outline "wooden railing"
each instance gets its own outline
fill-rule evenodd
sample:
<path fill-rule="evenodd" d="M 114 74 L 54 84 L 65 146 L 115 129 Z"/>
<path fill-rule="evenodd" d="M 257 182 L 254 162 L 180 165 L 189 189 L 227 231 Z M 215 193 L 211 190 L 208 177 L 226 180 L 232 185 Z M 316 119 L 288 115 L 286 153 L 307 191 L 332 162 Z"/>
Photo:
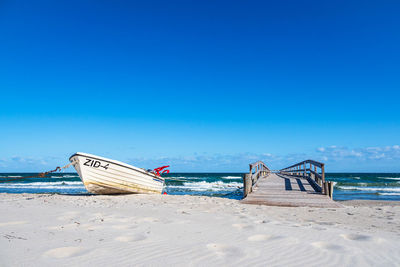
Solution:
<path fill-rule="evenodd" d="M 309 179 L 309 181 L 315 182 L 314 186 L 318 186 L 322 193 L 332 198 L 333 192 L 333 182 L 329 181 L 325 181 L 325 167 L 324 163 L 319 162 L 312 160 L 306 160 L 293 165 L 280 170 L 281 174 Z"/>
<path fill-rule="evenodd" d="M 246 197 L 252 190 L 253 186 L 255 186 L 260 178 L 264 176 L 268 176 L 271 172 L 264 162 L 260 161 L 251 164 L 249 164 L 250 169 L 249 173 L 247 173 L 243 175 L 244 193 L 244 197 Z"/>

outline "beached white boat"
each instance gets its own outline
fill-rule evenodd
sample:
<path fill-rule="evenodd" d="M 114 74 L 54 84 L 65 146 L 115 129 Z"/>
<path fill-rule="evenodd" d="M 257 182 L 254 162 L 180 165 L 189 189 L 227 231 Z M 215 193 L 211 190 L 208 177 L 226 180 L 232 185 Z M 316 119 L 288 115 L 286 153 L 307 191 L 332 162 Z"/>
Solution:
<path fill-rule="evenodd" d="M 155 173 L 123 163 L 118 161 L 105 158 L 85 153 L 77 152 L 70 157 L 69 159 L 79 175 L 86 188 L 90 193 L 97 194 L 118 194 L 141 193 L 161 194 L 164 184 L 164 179 Z M 168 166 L 165 166 L 158 169 L 162 169 Z"/>

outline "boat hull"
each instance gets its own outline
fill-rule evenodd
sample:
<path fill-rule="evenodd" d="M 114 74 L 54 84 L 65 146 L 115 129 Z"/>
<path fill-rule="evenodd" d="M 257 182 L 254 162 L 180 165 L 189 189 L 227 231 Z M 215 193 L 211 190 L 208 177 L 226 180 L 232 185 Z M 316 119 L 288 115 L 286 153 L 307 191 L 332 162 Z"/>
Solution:
<path fill-rule="evenodd" d="M 142 169 L 117 161 L 104 158 L 89 154 L 79 152 L 70 157 L 70 161 L 76 170 L 85 186 L 85 187 L 90 193 L 97 194 L 132 194 L 136 193 L 155 194 L 161 194 L 164 184 L 164 179 L 154 174 Z"/>

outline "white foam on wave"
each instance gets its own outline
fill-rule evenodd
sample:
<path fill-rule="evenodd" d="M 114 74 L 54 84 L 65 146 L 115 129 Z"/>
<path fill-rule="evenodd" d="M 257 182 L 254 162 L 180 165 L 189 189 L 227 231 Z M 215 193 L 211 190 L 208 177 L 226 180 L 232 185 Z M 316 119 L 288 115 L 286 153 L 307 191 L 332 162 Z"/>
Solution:
<path fill-rule="evenodd" d="M 181 176 L 178 176 L 174 177 L 165 177 L 165 179 L 170 180 L 179 180 L 177 181 L 183 180 L 187 181 L 194 180 L 202 180 L 205 178 L 198 177 L 194 177 L 186 176 L 188 177 Z"/>
<path fill-rule="evenodd" d="M 382 191 L 387 192 L 400 192 L 400 187 L 366 187 L 348 186 L 339 186 L 336 188 L 344 190 L 350 190 L 367 191 L 371 191 L 378 192 Z"/>
<path fill-rule="evenodd" d="M 75 178 L 80 176 L 76 175 L 64 175 L 61 173 L 59 174 L 58 175 L 56 174 L 49 177 L 53 178 Z"/>
<path fill-rule="evenodd" d="M 78 177 L 78 175 L 63 175 L 64 178 L 73 178 Z"/>
<path fill-rule="evenodd" d="M 242 177 L 240 176 L 224 176 L 220 178 L 224 179 L 242 179 Z"/>
<path fill-rule="evenodd" d="M 71 189 L 85 189 L 85 188 L 82 183 L 82 186 L 42 186 L 38 187 L 26 186 L 17 186 L 13 185 L 7 186 L 0 186 L 0 188 L 13 189 L 32 189 L 64 189 L 62 190 Z"/>
<path fill-rule="evenodd" d="M 235 190 L 242 187 L 244 185 L 241 183 L 236 182 L 228 183 L 223 183 L 222 181 L 210 182 L 202 181 L 200 182 L 184 182 L 184 184 L 180 186 L 175 185 L 167 186 L 167 188 L 175 188 L 186 189 L 192 191 L 197 191 L 201 192 L 206 191 L 230 191 Z"/>
<path fill-rule="evenodd" d="M 175 181 L 179 181 L 184 182 L 190 180 L 186 177 L 165 177 L 165 180 Z"/>
<path fill-rule="evenodd" d="M 400 196 L 400 193 L 384 193 L 378 192 L 379 195 L 387 195 Z"/>
<path fill-rule="evenodd" d="M 399 180 L 400 182 L 400 177 L 377 177 L 383 179 L 395 180 Z"/>
<path fill-rule="evenodd" d="M 0 188 L 56 188 L 54 187 L 63 188 L 73 188 L 75 187 L 79 188 L 83 187 L 83 183 L 79 181 L 74 181 L 72 182 L 66 181 L 64 182 L 43 182 L 23 183 L 10 183 L 0 184 Z"/>

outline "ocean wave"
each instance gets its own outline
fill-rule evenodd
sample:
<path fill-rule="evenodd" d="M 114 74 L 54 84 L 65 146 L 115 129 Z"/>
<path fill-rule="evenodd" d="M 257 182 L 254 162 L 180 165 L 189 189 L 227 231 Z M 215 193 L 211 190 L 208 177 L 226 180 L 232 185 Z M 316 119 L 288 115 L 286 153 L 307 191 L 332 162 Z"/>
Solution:
<path fill-rule="evenodd" d="M 224 176 L 220 178 L 224 179 L 242 179 L 242 177 L 240 176 Z"/>
<path fill-rule="evenodd" d="M 187 181 L 194 180 L 203 180 L 209 178 L 207 177 L 205 178 L 199 177 L 192 176 L 194 177 L 189 176 L 183 177 L 185 176 L 175 176 L 171 177 L 165 177 L 165 179 L 174 180 L 183 180 Z"/>
<path fill-rule="evenodd" d="M 185 181 L 183 185 L 173 185 L 167 186 L 167 188 L 174 189 L 184 189 L 190 191 L 196 191 L 200 192 L 205 191 L 230 191 L 238 189 L 242 187 L 244 185 L 241 183 L 235 182 L 229 183 L 225 183 L 221 181 L 211 182 L 202 181 L 200 182 L 186 182 Z"/>
<path fill-rule="evenodd" d="M 366 187 L 348 186 L 337 186 L 336 188 L 343 190 L 349 190 L 366 191 L 372 191 L 377 192 L 381 191 L 388 192 L 400 192 L 400 187 Z"/>
<path fill-rule="evenodd" d="M 399 180 L 400 182 L 400 177 L 377 177 L 383 179 L 395 180 Z"/>
<path fill-rule="evenodd" d="M 0 188 L 5 189 L 21 189 L 19 190 L 26 189 L 24 190 L 30 189 L 30 190 L 34 189 L 38 190 L 39 189 L 60 189 L 64 190 L 79 189 L 85 189 L 85 188 L 82 183 L 82 186 L 67 186 L 69 187 L 61 186 L 41 186 L 37 187 L 27 186 L 17 186 L 13 185 L 5 186 L 0 186 Z"/>
<path fill-rule="evenodd" d="M 384 193 L 378 192 L 379 195 L 389 195 L 396 196 L 400 196 L 400 193 Z"/>
<path fill-rule="evenodd" d="M 63 181 L 65 182 L 43 182 L 23 183 L 10 183 L 0 184 L 0 188 L 21 188 L 19 187 L 39 188 L 55 186 L 64 186 L 61 188 L 66 188 L 66 187 L 70 188 L 71 186 L 82 185 L 83 187 L 83 183 L 78 181 L 72 181 L 74 182 L 67 181 Z"/>
<path fill-rule="evenodd" d="M 182 182 L 187 181 L 190 180 L 186 177 L 165 177 L 165 180 L 174 181 L 184 181 Z"/>

